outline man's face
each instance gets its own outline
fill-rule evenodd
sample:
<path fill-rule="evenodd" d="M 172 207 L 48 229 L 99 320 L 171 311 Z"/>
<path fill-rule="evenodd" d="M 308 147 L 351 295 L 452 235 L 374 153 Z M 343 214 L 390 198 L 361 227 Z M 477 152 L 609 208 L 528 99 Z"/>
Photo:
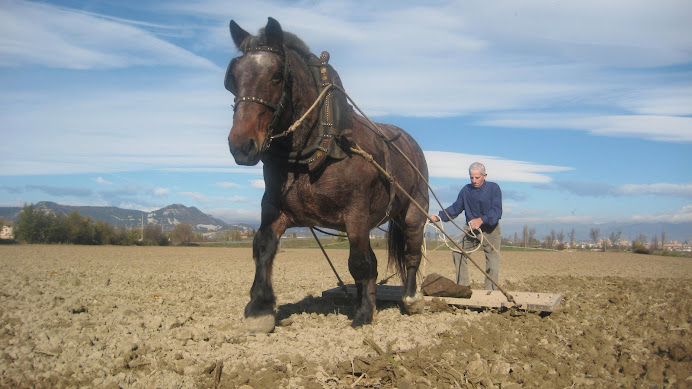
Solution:
<path fill-rule="evenodd" d="M 483 185 L 487 176 L 487 174 L 481 174 L 481 172 L 476 170 L 472 170 L 470 173 L 470 178 L 472 185 L 473 183 L 474 188 L 478 188 Z"/>

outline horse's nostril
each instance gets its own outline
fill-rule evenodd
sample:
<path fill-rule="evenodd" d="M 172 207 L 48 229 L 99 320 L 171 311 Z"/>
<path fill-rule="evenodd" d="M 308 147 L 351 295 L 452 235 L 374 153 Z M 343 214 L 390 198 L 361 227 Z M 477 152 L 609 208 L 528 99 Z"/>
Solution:
<path fill-rule="evenodd" d="M 251 155 L 255 153 L 257 149 L 257 144 L 255 140 L 254 139 L 250 139 L 243 147 L 243 151 L 245 155 Z"/>

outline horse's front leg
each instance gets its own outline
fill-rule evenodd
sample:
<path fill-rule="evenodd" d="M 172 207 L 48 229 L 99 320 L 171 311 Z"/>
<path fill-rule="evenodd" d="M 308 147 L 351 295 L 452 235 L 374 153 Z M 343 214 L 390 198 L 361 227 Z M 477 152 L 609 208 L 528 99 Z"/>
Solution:
<path fill-rule="evenodd" d="M 354 277 L 357 289 L 357 298 L 355 315 L 352 323 L 352 327 L 356 327 L 371 323 L 375 320 L 376 314 L 376 295 L 377 261 L 374 253 L 370 245 L 369 236 L 369 231 L 353 231 L 349 230 L 348 232 L 350 247 L 350 253 L 348 261 L 350 274 Z"/>
<path fill-rule="evenodd" d="M 279 221 L 275 221 L 274 223 L 261 226 L 255 236 L 253 242 L 253 258 L 255 262 L 255 275 L 252 287 L 250 293 L 251 299 L 245 309 L 246 327 L 248 331 L 253 333 L 258 332 L 268 333 L 274 331 L 276 314 L 275 310 L 276 304 L 276 299 L 272 284 L 272 271 L 274 258 L 276 254 L 280 237 L 285 230 L 285 226 Z"/>

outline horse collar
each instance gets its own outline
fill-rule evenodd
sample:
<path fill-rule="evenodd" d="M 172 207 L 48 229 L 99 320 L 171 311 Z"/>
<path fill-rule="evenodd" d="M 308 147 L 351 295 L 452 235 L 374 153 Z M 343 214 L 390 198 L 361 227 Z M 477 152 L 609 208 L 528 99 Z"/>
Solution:
<path fill-rule="evenodd" d="M 322 99 L 321 109 L 318 116 L 317 135 L 312 145 L 297 151 L 279 150 L 275 148 L 269 148 L 269 157 L 307 166 L 309 171 L 317 171 L 328 156 L 334 159 L 342 159 L 348 156 L 344 151 L 351 140 L 351 110 L 342 91 L 341 81 L 337 73 L 328 63 L 330 57 L 328 52 L 323 51 L 319 59 L 314 55 L 306 61 L 311 72 L 318 94 L 318 100 Z M 332 88 L 327 91 L 324 90 L 336 84 L 340 88 Z M 280 137 L 284 134 L 280 134 L 275 137 Z"/>

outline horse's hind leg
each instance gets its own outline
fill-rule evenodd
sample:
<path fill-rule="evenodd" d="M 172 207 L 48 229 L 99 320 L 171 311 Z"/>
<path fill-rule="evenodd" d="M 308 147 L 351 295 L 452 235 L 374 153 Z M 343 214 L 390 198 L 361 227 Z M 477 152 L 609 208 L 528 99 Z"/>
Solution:
<path fill-rule="evenodd" d="M 249 332 L 272 332 L 275 326 L 275 318 L 276 314 L 275 310 L 276 300 L 272 284 L 272 274 L 273 262 L 278 246 L 279 238 L 285 229 L 274 225 L 268 225 L 260 228 L 255 236 L 253 243 L 253 257 L 256 266 L 254 281 L 251 290 L 251 299 L 245 309 L 246 327 Z"/>
<path fill-rule="evenodd" d="M 357 296 L 356 309 L 353 321 L 351 326 L 356 327 L 372 323 L 376 316 L 376 295 L 377 261 L 375 255 L 370 245 L 369 238 L 369 231 L 353 231 L 349 230 L 348 232 L 350 247 L 350 252 L 348 262 L 350 274 L 354 277 L 357 289 Z"/>
<path fill-rule="evenodd" d="M 403 263 L 406 268 L 406 277 L 402 280 L 404 284 L 404 289 L 402 299 L 406 311 L 411 314 L 420 313 L 424 308 L 424 300 L 422 294 L 418 291 L 417 282 L 417 277 L 422 255 L 422 247 L 425 231 L 424 232 L 426 216 L 416 207 L 410 206 L 405 216 L 401 227 L 402 237 L 405 243 L 405 247 L 403 251 Z"/>

